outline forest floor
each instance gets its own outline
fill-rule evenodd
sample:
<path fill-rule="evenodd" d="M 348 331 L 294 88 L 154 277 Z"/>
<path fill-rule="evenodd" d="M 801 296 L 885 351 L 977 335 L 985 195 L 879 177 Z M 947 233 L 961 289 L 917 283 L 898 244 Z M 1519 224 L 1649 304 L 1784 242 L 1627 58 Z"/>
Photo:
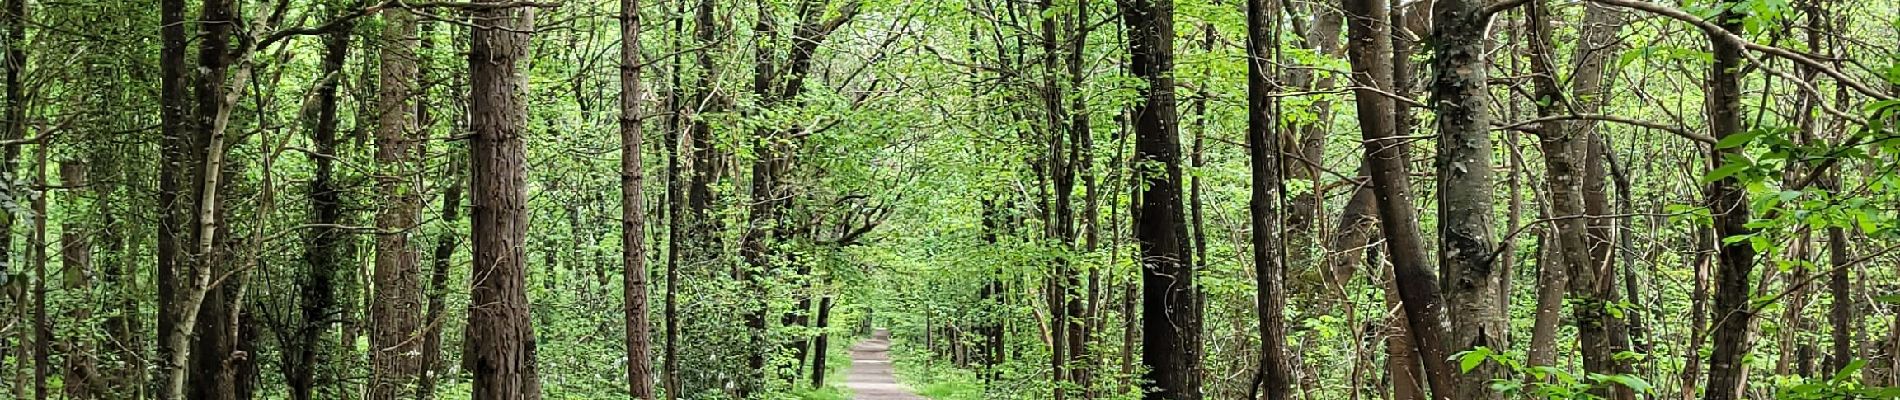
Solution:
<path fill-rule="evenodd" d="M 907 387 L 897 382 L 889 356 L 890 340 L 890 331 L 883 329 L 878 329 L 873 333 L 872 337 L 851 346 L 852 365 L 847 376 L 845 387 L 854 393 L 853 398 L 857 400 L 924 400 L 925 398 L 917 395 Z"/>

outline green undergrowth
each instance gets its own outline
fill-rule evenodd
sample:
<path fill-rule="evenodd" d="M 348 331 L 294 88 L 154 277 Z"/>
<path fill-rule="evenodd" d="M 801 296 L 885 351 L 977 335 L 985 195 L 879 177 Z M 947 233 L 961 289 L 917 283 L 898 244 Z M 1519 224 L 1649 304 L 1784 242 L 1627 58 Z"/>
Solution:
<path fill-rule="evenodd" d="M 926 362 L 927 358 L 912 352 L 900 342 L 894 342 L 891 354 L 899 381 L 916 391 L 918 395 L 935 400 L 981 400 L 986 398 L 984 385 L 975 373 L 969 370 L 958 368 L 944 362 Z"/>
<path fill-rule="evenodd" d="M 809 382 L 801 382 L 801 387 L 790 392 L 796 400 L 848 400 L 852 398 L 852 392 L 842 387 L 848 375 L 851 364 L 849 349 L 852 344 L 860 340 L 859 337 L 834 333 L 827 350 L 825 387 L 819 388 L 812 388 L 808 386 Z"/>

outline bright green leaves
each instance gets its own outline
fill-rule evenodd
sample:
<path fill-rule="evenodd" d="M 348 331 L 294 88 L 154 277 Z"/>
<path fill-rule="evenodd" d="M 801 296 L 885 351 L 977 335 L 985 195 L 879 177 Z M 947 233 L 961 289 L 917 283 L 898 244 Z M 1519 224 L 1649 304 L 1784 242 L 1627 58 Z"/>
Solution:
<path fill-rule="evenodd" d="M 1579 375 L 1555 366 L 1543 365 L 1528 366 L 1519 361 L 1524 355 L 1515 351 L 1501 353 L 1485 347 L 1478 347 L 1452 355 L 1452 360 L 1458 361 L 1461 372 L 1467 373 L 1489 360 L 1497 363 L 1513 374 L 1491 381 L 1492 390 L 1505 394 L 1507 398 L 1568 399 L 1596 399 L 1593 390 L 1617 386 L 1627 387 L 1638 393 L 1654 393 L 1654 386 L 1638 375 L 1585 373 L 1580 380 Z M 1645 354 L 1625 351 L 1614 355 L 1618 360 L 1638 361 L 1648 358 Z"/>
<path fill-rule="evenodd" d="M 1869 387 L 1858 381 L 1859 371 L 1868 365 L 1866 360 L 1855 359 L 1844 368 L 1825 378 L 1807 378 L 1794 384 L 1781 388 L 1775 398 L 1787 400 L 1875 399 L 1900 399 L 1900 388 L 1892 387 Z"/>
<path fill-rule="evenodd" d="M 1458 362 L 1461 373 L 1468 373 L 1480 365 L 1490 357 L 1497 354 L 1487 347 L 1481 346 L 1452 355 Z"/>
<path fill-rule="evenodd" d="M 1754 162 L 1746 157 L 1739 155 L 1730 155 L 1725 158 L 1724 164 L 1712 170 L 1706 175 L 1700 179 L 1700 183 L 1707 184 L 1729 178 L 1754 166 Z"/>

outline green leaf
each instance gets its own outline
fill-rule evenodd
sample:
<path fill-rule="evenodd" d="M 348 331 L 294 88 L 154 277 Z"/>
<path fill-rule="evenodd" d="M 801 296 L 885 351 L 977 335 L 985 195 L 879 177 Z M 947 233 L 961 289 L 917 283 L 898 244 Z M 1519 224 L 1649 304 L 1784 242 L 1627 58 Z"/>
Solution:
<path fill-rule="evenodd" d="M 1653 387 L 1640 377 L 1625 374 L 1605 375 L 1602 380 L 1612 383 L 1624 386 L 1641 393 L 1649 393 Z"/>
<path fill-rule="evenodd" d="M 1461 373 L 1468 373 L 1484 362 L 1486 358 L 1492 354 L 1491 350 L 1485 347 L 1478 347 L 1468 351 L 1462 352 L 1457 355 L 1459 362 Z"/>
<path fill-rule="evenodd" d="M 1754 139 L 1768 132 L 1762 129 L 1754 129 L 1744 132 L 1730 135 L 1719 140 L 1714 146 L 1719 149 L 1734 148 L 1743 146 L 1750 142 Z"/>
<path fill-rule="evenodd" d="M 1701 183 L 1705 184 L 1715 182 L 1732 176 L 1748 168 L 1753 165 L 1746 162 L 1736 162 L 1732 161 L 1711 171 L 1706 176 L 1701 179 Z"/>
<path fill-rule="evenodd" d="M 1866 361 L 1861 359 L 1854 359 L 1849 365 L 1845 366 L 1842 370 L 1837 372 L 1833 375 L 1832 380 L 1837 381 L 1845 381 L 1851 378 L 1856 373 L 1866 365 Z"/>

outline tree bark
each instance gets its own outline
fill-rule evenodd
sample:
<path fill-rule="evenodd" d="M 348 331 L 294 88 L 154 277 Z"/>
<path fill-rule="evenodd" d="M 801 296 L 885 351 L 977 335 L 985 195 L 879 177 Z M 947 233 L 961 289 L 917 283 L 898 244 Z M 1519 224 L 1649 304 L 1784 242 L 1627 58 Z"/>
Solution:
<path fill-rule="evenodd" d="M 304 256 L 307 272 L 299 278 L 299 306 L 301 318 L 292 343 L 285 348 L 284 370 L 291 398 L 301 400 L 313 399 L 318 385 L 316 372 L 325 361 L 327 347 L 321 342 L 336 315 L 335 284 L 337 273 L 343 269 L 342 263 L 346 256 L 341 251 L 349 233 L 332 226 L 340 226 L 344 220 L 341 202 L 341 189 L 336 186 L 334 161 L 338 156 L 337 125 L 338 84 L 344 77 L 342 71 L 350 49 L 351 29 L 340 29 L 326 37 L 314 97 L 316 104 L 313 116 L 307 120 L 311 125 L 311 141 L 315 153 L 308 156 L 316 170 L 308 186 L 311 211 L 310 223 L 317 226 L 306 231 Z"/>
<path fill-rule="evenodd" d="M 421 191 L 414 177 L 422 171 L 416 158 L 418 127 L 412 99 L 420 94 L 416 51 L 419 46 L 414 18 L 407 9 L 385 10 L 380 55 L 378 121 L 376 136 L 377 185 L 383 200 L 375 222 L 378 230 L 371 315 L 371 349 L 372 378 L 369 393 L 370 400 L 395 400 L 415 397 L 421 373 L 421 342 L 423 312 L 421 276 L 418 250 L 409 242 L 410 232 L 417 225 L 422 206 Z"/>
<path fill-rule="evenodd" d="M 1278 2 L 1270 0 L 1246 0 L 1247 36 L 1247 94 L 1248 103 L 1247 146 L 1251 169 L 1251 194 L 1249 208 L 1254 266 L 1257 325 L 1261 342 L 1260 363 L 1262 390 L 1267 400 L 1284 400 L 1291 397 L 1291 367 L 1287 360 L 1285 311 L 1286 303 L 1284 254 L 1286 249 L 1282 235 L 1283 167 L 1280 136 L 1276 129 L 1278 122 L 1278 104 L 1274 94 L 1279 92 L 1278 72 L 1273 63 L 1278 61 Z"/>
<path fill-rule="evenodd" d="M 643 160 L 641 150 L 644 138 L 642 128 L 644 94 L 640 75 L 643 63 L 639 35 L 641 27 L 640 0 L 621 0 L 619 17 L 621 24 L 620 96 L 621 176 L 622 233 L 623 293 L 628 369 L 629 394 L 636 400 L 654 400 L 654 378 L 652 374 L 650 328 L 648 320 L 647 279 L 645 236 L 646 226 Z"/>
<path fill-rule="evenodd" d="M 1451 327 L 1447 351 L 1467 351 L 1482 347 L 1502 352 L 1510 330 L 1507 318 L 1496 299 L 1500 297 L 1501 277 L 1495 263 L 1495 238 L 1492 232 L 1494 181 L 1488 88 L 1485 40 L 1489 16 L 1484 10 L 1486 2 L 1475 0 L 1436 0 L 1433 5 L 1433 62 L 1434 80 L 1431 86 L 1439 139 L 1437 155 L 1440 231 L 1443 247 L 1440 253 L 1443 293 L 1448 304 Z M 1489 390 L 1490 380 L 1505 373 L 1499 363 L 1485 362 L 1457 377 L 1455 399 L 1498 399 L 1500 394 Z"/>
<path fill-rule="evenodd" d="M 1387 238 L 1387 248 L 1394 267 L 1394 279 L 1406 313 L 1406 320 L 1416 344 L 1431 392 L 1439 399 L 1451 399 L 1453 380 L 1456 374 L 1445 361 L 1449 355 L 1444 346 L 1447 327 L 1444 311 L 1445 303 L 1439 292 L 1439 285 L 1428 264 L 1414 203 L 1406 158 L 1410 145 L 1394 139 L 1401 134 L 1395 131 L 1393 116 L 1396 112 L 1393 101 L 1383 92 L 1390 87 L 1393 71 L 1387 7 L 1380 0 L 1345 0 L 1344 5 L 1349 31 L 1349 53 L 1361 132 L 1364 137 L 1367 168 L 1376 195 L 1381 227 Z"/>
<path fill-rule="evenodd" d="M 536 340 L 525 289 L 525 239 L 527 226 L 525 169 L 526 104 L 522 96 L 527 80 L 516 64 L 526 56 L 529 32 L 533 25 L 533 8 L 495 7 L 474 12 L 470 51 L 471 77 L 470 111 L 472 118 L 471 168 L 473 275 L 466 337 L 465 366 L 473 375 L 473 398 L 479 400 L 539 400 L 541 386 L 535 365 Z M 495 0 L 483 0 L 478 3 L 500 3 Z"/>
<path fill-rule="evenodd" d="M 1198 288 L 1194 281 L 1195 272 L 1188 262 L 1186 228 L 1182 207 L 1180 151 L 1173 65 L 1173 3 L 1163 0 L 1118 0 L 1129 33 L 1130 71 L 1148 84 L 1137 92 L 1143 100 L 1135 105 L 1137 178 L 1145 181 L 1140 190 L 1139 214 L 1134 218 L 1135 236 L 1142 260 L 1142 337 L 1141 362 L 1145 365 L 1143 398 L 1149 400 L 1200 400 L 1200 332 L 1187 327 L 1199 326 Z"/>
<path fill-rule="evenodd" d="M 87 306 L 72 307 L 65 315 L 75 321 L 89 321 L 93 314 L 93 304 L 113 304 L 95 296 L 94 283 L 95 269 L 93 263 L 93 237 L 101 231 L 88 221 L 91 214 L 81 200 L 80 191 L 74 189 L 70 198 L 66 200 L 67 217 L 61 221 L 61 267 L 64 273 L 62 288 L 68 292 L 78 294 Z M 77 335 L 65 341 L 66 363 L 62 376 L 66 398 L 82 400 L 112 395 L 104 376 L 98 374 L 96 348 L 90 335 Z M 65 187 L 76 189 L 89 189 L 88 164 L 68 161 L 60 163 L 60 180 Z M 95 196 L 92 202 L 104 202 L 103 197 Z M 104 190 L 91 190 L 96 194 L 104 194 Z"/>
<path fill-rule="evenodd" d="M 1756 311 L 1750 304 L 1751 293 L 1750 276 L 1755 266 L 1756 252 L 1749 241 L 1729 242 L 1725 239 L 1754 233 L 1747 225 L 1749 218 L 1749 199 L 1739 177 L 1731 176 L 1711 182 L 1708 189 L 1709 205 L 1714 222 L 1713 229 L 1719 244 L 1714 280 L 1714 296 L 1711 310 L 1713 346 L 1709 363 L 1706 400 L 1741 400 L 1748 368 L 1743 361 L 1750 348 L 1752 320 Z M 1740 110 L 1742 48 L 1714 37 L 1718 32 L 1710 32 L 1714 64 L 1710 67 L 1705 96 L 1711 136 L 1718 140 L 1743 132 Z M 1713 20 L 1729 34 L 1741 33 L 1741 19 L 1726 7 L 1723 11 Z M 1708 158 L 1712 168 L 1720 168 L 1729 156 L 1740 155 L 1740 148 L 1712 148 Z"/>

